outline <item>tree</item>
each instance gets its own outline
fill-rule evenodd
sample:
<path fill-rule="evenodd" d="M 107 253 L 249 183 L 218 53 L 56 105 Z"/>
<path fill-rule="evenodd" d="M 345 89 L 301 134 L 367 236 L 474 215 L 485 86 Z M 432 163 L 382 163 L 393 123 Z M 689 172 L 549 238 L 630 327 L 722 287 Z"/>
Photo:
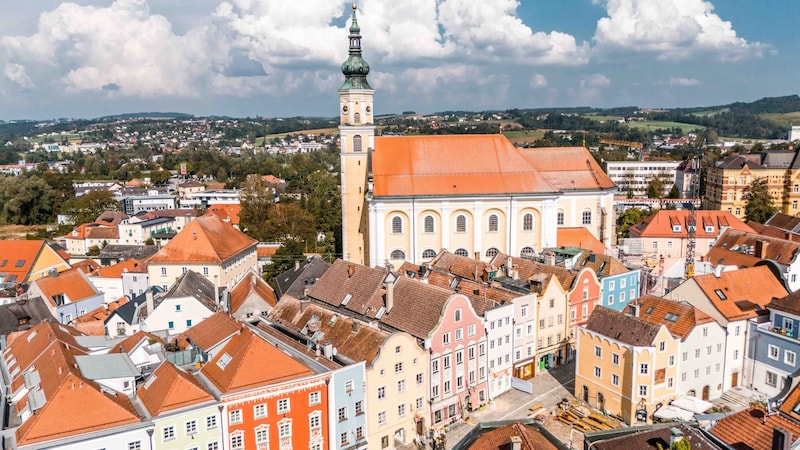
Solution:
<path fill-rule="evenodd" d="M 648 209 L 646 210 L 634 207 L 626 209 L 622 214 L 618 215 L 616 232 L 619 238 L 623 238 L 628 236 L 628 229 L 650 215 L 653 211 Z"/>
<path fill-rule="evenodd" d="M 171 177 L 170 171 L 165 170 L 154 170 L 156 171 L 151 171 L 149 175 L 152 185 L 157 186 L 162 185 L 168 181 Z"/>
<path fill-rule="evenodd" d="M 679 199 L 681 195 L 680 191 L 676 184 L 673 184 L 673 185 L 670 191 L 669 190 L 668 198 L 673 199 Z"/>
<path fill-rule="evenodd" d="M 260 241 L 269 241 L 272 234 L 268 228 L 268 221 L 275 208 L 274 197 L 272 192 L 260 176 L 254 175 L 250 175 L 242 186 L 241 194 L 240 227 L 241 231 Z"/>
<path fill-rule="evenodd" d="M 272 258 L 272 264 L 266 265 L 263 271 L 263 276 L 265 280 L 270 281 L 280 274 L 294 266 L 295 261 L 299 261 L 305 259 L 304 252 L 305 245 L 302 241 L 294 239 L 288 239 L 283 242 L 282 246 L 278 248 Z"/>
<path fill-rule="evenodd" d="M 744 197 L 746 201 L 745 210 L 745 219 L 748 221 L 763 223 L 773 215 L 777 210 L 773 203 L 772 195 L 769 193 L 768 180 L 765 178 L 756 179 L 746 188 Z"/>
<path fill-rule="evenodd" d="M 664 184 L 662 180 L 657 176 L 653 176 L 646 190 L 646 195 L 650 198 L 663 198 L 664 192 Z"/>
<path fill-rule="evenodd" d="M 119 210 L 120 205 L 111 192 L 106 190 L 95 190 L 77 198 L 71 198 L 65 202 L 61 213 L 72 215 L 74 219 L 74 224 L 78 225 L 86 223 L 94 222 L 98 216 L 107 210 Z"/>
<path fill-rule="evenodd" d="M 2 205 L 2 218 L 5 223 L 27 225 L 48 223 L 53 217 L 54 190 L 42 179 L 36 176 L 29 177 L 6 177 L 0 178 L 0 205 Z"/>

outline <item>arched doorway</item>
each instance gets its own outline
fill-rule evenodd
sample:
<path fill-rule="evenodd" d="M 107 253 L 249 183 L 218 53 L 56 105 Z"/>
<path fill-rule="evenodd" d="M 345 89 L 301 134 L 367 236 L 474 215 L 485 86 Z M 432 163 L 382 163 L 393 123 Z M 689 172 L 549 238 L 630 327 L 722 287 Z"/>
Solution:
<path fill-rule="evenodd" d="M 709 400 L 710 392 L 710 387 L 707 385 L 703 387 L 702 394 L 702 400 L 706 401 Z"/>
<path fill-rule="evenodd" d="M 600 392 L 598 392 L 597 397 L 597 408 L 602 412 L 606 411 L 605 410 L 604 403 L 604 395 Z"/>

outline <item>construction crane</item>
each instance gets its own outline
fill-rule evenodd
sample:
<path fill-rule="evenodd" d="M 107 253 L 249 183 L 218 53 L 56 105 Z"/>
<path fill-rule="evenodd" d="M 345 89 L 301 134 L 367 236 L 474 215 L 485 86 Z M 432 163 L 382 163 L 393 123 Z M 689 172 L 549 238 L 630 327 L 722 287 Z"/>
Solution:
<path fill-rule="evenodd" d="M 684 280 L 694 277 L 695 271 L 695 263 L 696 231 L 698 202 L 700 198 L 701 163 L 703 158 L 702 148 L 708 136 L 708 129 L 705 129 L 702 133 L 698 134 L 694 141 L 691 167 L 692 171 L 691 202 L 689 206 L 689 216 L 687 222 L 687 230 L 688 234 L 684 276 Z"/>

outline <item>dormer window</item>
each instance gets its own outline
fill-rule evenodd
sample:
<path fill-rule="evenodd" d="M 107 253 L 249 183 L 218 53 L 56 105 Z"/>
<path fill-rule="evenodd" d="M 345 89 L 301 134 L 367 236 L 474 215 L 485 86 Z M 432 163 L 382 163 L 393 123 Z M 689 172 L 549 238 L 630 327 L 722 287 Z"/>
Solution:
<path fill-rule="evenodd" d="M 682 229 L 681 225 L 673 225 L 672 227 L 672 231 L 676 233 L 680 233 Z"/>
<path fill-rule="evenodd" d="M 709 225 L 705 226 L 705 232 L 710 234 L 714 233 L 714 226 L 707 226 Z"/>

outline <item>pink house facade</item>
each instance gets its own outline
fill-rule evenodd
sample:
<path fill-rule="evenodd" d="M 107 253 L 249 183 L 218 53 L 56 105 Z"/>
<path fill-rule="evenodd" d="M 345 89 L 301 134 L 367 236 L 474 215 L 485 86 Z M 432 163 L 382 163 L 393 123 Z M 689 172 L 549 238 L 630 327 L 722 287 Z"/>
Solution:
<path fill-rule="evenodd" d="M 432 427 L 438 429 L 464 416 L 470 411 L 488 403 L 487 376 L 487 346 L 485 330 L 482 318 L 476 313 L 467 297 L 460 294 L 453 294 L 445 303 L 437 325 L 431 330 L 425 343 L 430 353 L 430 406 Z"/>

